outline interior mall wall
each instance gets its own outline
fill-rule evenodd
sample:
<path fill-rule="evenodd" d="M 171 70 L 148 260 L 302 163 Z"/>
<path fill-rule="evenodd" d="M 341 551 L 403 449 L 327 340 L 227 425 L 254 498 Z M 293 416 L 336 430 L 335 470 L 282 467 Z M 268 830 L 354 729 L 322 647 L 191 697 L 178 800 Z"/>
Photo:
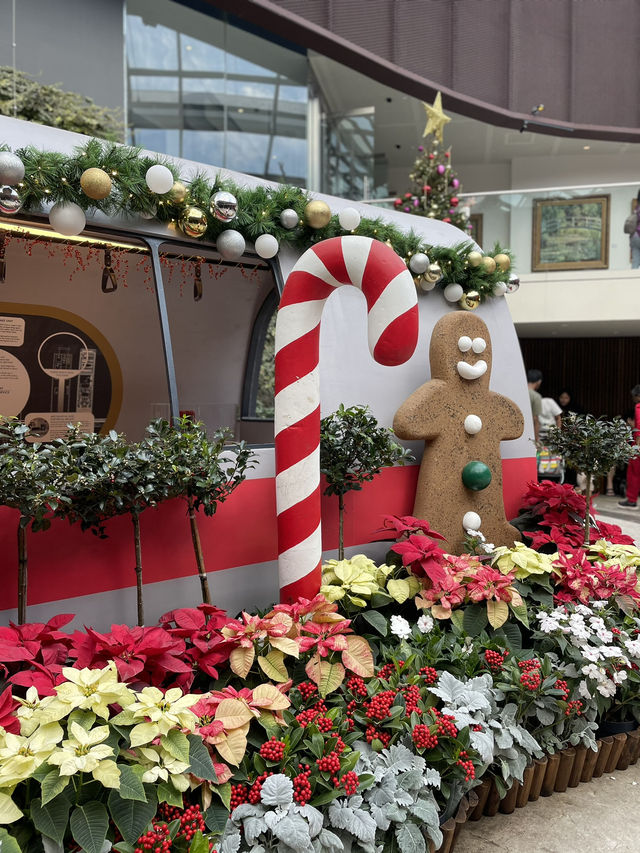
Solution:
<path fill-rule="evenodd" d="M 122 109 L 124 96 L 124 42 L 123 38 L 124 0 L 55 0 L 20 0 L 15 5 L 16 67 L 45 84 L 58 84 L 67 91 L 78 92 L 93 99 L 100 106 Z M 1 2 L 0 7 L 0 65 L 12 66 L 12 2 Z"/>

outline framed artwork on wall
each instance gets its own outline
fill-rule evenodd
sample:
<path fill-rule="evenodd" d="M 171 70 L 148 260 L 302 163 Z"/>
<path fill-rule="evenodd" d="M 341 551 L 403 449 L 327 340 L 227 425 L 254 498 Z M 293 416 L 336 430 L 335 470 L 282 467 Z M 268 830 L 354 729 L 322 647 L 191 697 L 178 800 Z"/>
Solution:
<path fill-rule="evenodd" d="M 603 195 L 582 198 L 534 200 L 533 213 L 532 261 L 532 271 L 595 269 L 608 268 L 610 195 Z"/>

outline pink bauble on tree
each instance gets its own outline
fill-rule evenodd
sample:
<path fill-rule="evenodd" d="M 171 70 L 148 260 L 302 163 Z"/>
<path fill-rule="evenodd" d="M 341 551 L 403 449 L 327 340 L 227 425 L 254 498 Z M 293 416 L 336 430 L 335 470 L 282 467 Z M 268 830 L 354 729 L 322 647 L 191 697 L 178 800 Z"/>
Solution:
<path fill-rule="evenodd" d="M 439 175 L 443 175 L 445 172 L 445 166 L 441 164 L 440 163 L 437 167 L 437 171 Z"/>

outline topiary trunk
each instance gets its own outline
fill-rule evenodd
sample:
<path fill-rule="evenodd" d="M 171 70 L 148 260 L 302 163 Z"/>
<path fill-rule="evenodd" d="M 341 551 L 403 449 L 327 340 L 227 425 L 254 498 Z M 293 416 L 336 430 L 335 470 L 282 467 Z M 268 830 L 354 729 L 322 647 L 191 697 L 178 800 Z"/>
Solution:
<path fill-rule="evenodd" d="M 193 500 L 189 498 L 188 502 L 190 527 L 199 580 L 201 585 L 201 591 L 203 603 L 210 604 L 211 600 L 207 574 L 200 539 L 196 513 Z"/>
<path fill-rule="evenodd" d="M 142 580 L 141 543 L 139 515 L 138 510 L 131 513 L 134 532 L 135 566 L 137 595 L 137 609 L 138 625 L 143 627 L 144 621 L 143 587 Z"/>
<path fill-rule="evenodd" d="M 19 519 L 17 531 L 18 551 L 18 624 L 22 625 L 26 622 L 27 606 L 28 572 L 27 541 L 27 528 L 30 520 L 21 515 Z"/>

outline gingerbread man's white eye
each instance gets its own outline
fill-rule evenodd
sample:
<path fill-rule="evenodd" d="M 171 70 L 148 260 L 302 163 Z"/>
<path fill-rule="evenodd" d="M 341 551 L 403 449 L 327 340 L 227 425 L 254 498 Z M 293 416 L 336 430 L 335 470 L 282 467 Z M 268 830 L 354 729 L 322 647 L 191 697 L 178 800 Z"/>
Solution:
<path fill-rule="evenodd" d="M 472 340 L 471 347 L 474 353 L 479 354 L 485 351 L 487 345 L 485 340 L 481 337 L 477 337 Z"/>
<path fill-rule="evenodd" d="M 466 336 L 461 336 L 458 341 L 458 347 L 461 352 L 468 352 L 472 347 L 473 343 L 470 337 Z"/>

